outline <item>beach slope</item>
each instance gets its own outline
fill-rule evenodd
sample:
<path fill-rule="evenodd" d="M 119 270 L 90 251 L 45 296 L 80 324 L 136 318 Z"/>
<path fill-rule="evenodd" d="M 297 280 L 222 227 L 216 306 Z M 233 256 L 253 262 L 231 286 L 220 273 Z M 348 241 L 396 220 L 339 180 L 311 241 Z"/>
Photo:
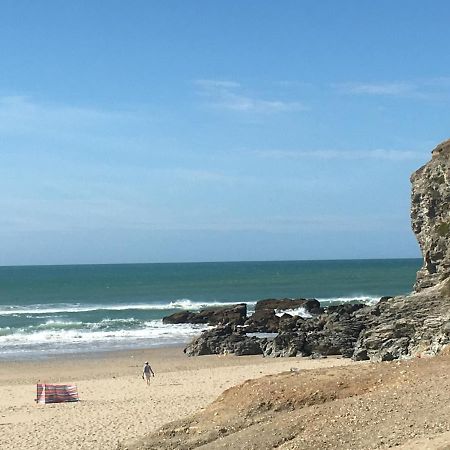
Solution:
<path fill-rule="evenodd" d="M 121 447 L 128 450 L 159 449 L 254 449 L 377 449 L 402 445 L 404 449 L 411 448 L 450 449 L 450 352 L 446 351 L 438 357 L 380 363 L 360 364 L 331 369 L 326 368 L 310 371 L 291 371 L 245 382 L 224 392 L 206 409 L 188 418 L 168 425 L 138 441 Z"/>

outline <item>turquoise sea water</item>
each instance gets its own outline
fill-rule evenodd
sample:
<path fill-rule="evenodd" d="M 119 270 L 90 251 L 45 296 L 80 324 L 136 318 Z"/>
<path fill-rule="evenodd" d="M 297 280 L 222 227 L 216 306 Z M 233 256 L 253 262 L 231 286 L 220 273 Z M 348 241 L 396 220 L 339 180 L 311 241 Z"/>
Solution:
<path fill-rule="evenodd" d="M 176 311 L 237 302 L 247 302 L 250 312 L 256 301 L 264 298 L 301 297 L 318 299 L 324 304 L 357 300 L 374 303 L 383 295 L 396 295 L 411 291 L 416 272 L 422 263 L 419 259 L 304 261 L 154 264 L 55 266 L 0 267 L 0 357 L 33 357 L 40 355 L 81 351 L 92 351 L 151 346 L 185 342 L 205 327 L 188 325 L 162 325 L 162 317 Z"/>

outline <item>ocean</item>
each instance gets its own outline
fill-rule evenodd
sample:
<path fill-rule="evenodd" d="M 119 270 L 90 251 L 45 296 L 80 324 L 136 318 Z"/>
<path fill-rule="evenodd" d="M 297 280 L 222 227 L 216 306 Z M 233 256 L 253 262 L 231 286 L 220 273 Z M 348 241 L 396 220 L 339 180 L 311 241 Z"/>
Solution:
<path fill-rule="evenodd" d="M 246 302 L 251 313 L 257 300 L 268 298 L 317 298 L 323 305 L 353 301 L 376 302 L 381 296 L 404 294 L 412 290 L 416 272 L 421 264 L 421 259 L 391 259 L 387 260 L 356 260 L 202 263 L 30 266 L 0 267 L 0 358 L 37 358 L 66 353 L 103 351 L 168 345 L 186 343 L 206 326 L 162 324 L 162 317 L 183 309 L 196 310 L 204 307 L 241 302 Z"/>

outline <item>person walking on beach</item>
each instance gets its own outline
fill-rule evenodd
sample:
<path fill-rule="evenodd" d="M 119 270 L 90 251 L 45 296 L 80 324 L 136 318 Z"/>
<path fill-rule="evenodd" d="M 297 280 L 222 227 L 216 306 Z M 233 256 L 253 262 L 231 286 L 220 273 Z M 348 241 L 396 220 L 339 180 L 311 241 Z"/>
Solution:
<path fill-rule="evenodd" d="M 152 375 L 154 378 L 154 373 L 148 361 L 144 363 L 143 372 L 142 378 L 146 381 L 147 385 L 150 385 L 150 379 Z"/>

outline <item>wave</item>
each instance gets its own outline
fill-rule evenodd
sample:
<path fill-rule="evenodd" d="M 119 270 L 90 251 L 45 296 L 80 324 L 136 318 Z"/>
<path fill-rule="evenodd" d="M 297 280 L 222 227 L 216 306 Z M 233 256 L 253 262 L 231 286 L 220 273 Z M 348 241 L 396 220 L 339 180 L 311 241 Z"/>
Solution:
<path fill-rule="evenodd" d="M 209 328 L 203 325 L 180 324 L 170 325 L 163 325 L 161 321 L 156 321 L 142 322 L 142 327 L 129 329 L 119 328 L 112 330 L 96 330 L 92 327 L 82 328 L 60 328 L 56 327 L 46 329 L 39 326 L 32 330 L 23 328 L 14 330 L 8 334 L 0 334 L 0 344 L 3 348 L 20 347 L 43 345 L 55 347 L 63 347 L 68 344 L 87 344 L 103 342 L 115 342 L 145 340 L 161 340 L 177 342 L 183 342 L 188 338 L 198 334 L 201 330 Z M 53 326 L 56 324 L 45 324 L 48 326 Z"/>
<path fill-rule="evenodd" d="M 310 318 L 313 316 L 303 307 L 298 307 L 300 308 L 281 310 L 277 310 L 276 315 L 279 317 L 286 313 L 291 315 L 294 316 L 299 316 L 303 318 Z"/>
<path fill-rule="evenodd" d="M 164 303 L 158 303 L 154 304 L 150 303 L 114 304 L 85 304 L 77 303 L 69 304 L 65 303 L 61 304 L 37 304 L 24 306 L 8 305 L 4 305 L 0 310 L 0 316 L 19 316 L 24 314 L 35 317 L 40 314 L 43 319 L 46 314 L 71 313 L 101 311 L 106 311 L 149 310 L 160 310 L 160 311 L 181 309 L 186 310 L 198 310 L 203 308 L 225 306 L 241 302 L 223 302 L 215 301 L 209 302 L 193 301 L 189 299 L 180 299 Z M 257 303 L 253 301 L 244 303 L 251 306 Z"/>
<path fill-rule="evenodd" d="M 43 304 L 23 305 L 19 306 L 15 305 L 3 305 L 0 309 L 0 316 L 12 316 L 19 317 L 24 314 L 29 318 L 55 318 L 54 314 L 88 312 L 129 311 L 140 311 L 193 310 L 198 310 L 205 308 L 227 306 L 239 303 L 246 303 L 249 310 L 253 310 L 258 301 L 195 301 L 188 299 L 179 299 L 164 303 L 149 303 L 95 304 L 70 303 L 52 304 Z M 372 304 L 378 302 L 381 296 L 357 295 L 353 296 L 320 298 L 317 299 L 323 304 L 357 302 Z"/>
<path fill-rule="evenodd" d="M 354 296 L 337 297 L 323 298 L 317 298 L 322 305 L 337 304 L 348 303 L 352 302 L 359 303 L 363 303 L 371 305 L 375 304 L 379 301 L 382 296 L 381 295 L 377 296 L 363 295 L 356 295 Z"/>

